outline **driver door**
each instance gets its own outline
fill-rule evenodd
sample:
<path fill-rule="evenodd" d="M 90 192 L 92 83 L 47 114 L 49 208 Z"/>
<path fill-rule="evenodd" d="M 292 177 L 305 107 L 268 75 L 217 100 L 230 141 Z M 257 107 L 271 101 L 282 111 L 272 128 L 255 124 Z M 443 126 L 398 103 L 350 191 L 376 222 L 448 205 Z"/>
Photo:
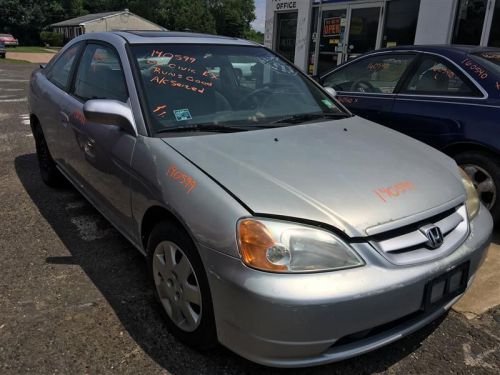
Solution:
<path fill-rule="evenodd" d="M 396 96 L 395 93 L 397 85 L 414 60 L 417 55 L 409 53 L 387 53 L 371 55 L 348 63 L 334 70 L 321 78 L 322 86 L 334 88 L 338 94 L 337 99 L 354 113 L 362 117 L 380 124 L 386 124 L 390 122 L 390 118 Z"/>

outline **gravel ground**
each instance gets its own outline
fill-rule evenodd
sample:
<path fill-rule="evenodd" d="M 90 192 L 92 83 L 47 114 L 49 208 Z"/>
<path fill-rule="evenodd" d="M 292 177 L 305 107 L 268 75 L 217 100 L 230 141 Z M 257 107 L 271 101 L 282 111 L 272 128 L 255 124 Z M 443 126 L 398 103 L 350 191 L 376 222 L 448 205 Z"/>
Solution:
<path fill-rule="evenodd" d="M 140 254 L 119 234 L 70 186 L 55 191 L 45 186 L 39 178 L 33 140 L 27 120 L 27 89 L 30 71 L 36 66 L 1 64 L 0 70 L 0 374 L 108 373 L 195 374 L 283 373 L 290 374 L 382 373 L 431 374 L 435 373 L 498 374 L 500 370 L 500 309 L 490 311 L 479 318 L 470 320 L 454 312 L 414 334 L 382 349 L 354 359 L 322 367 L 297 370 L 277 370 L 255 365 L 221 347 L 208 353 L 199 353 L 184 346 L 169 334 L 147 283 L 145 263 Z"/>

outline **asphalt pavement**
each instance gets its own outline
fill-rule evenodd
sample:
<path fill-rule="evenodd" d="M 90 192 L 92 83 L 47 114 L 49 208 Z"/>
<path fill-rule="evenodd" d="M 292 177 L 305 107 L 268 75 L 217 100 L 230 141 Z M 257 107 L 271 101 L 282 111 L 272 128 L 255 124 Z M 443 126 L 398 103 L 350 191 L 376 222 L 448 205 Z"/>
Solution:
<path fill-rule="evenodd" d="M 101 373 L 140 374 L 273 374 L 360 374 L 365 373 L 400 374 L 498 374 L 500 370 L 500 308 L 496 308 L 472 319 L 453 311 L 420 331 L 384 348 L 357 358 L 321 367 L 296 370 L 280 370 L 263 367 L 244 360 L 223 347 L 207 352 L 197 352 L 181 344 L 168 332 L 147 281 L 145 260 L 125 239 L 70 186 L 55 190 L 44 185 L 39 176 L 33 138 L 30 131 L 26 96 L 30 73 L 37 65 L 0 63 L 0 374 L 96 374 Z M 498 233 L 494 242 L 500 242 Z"/>

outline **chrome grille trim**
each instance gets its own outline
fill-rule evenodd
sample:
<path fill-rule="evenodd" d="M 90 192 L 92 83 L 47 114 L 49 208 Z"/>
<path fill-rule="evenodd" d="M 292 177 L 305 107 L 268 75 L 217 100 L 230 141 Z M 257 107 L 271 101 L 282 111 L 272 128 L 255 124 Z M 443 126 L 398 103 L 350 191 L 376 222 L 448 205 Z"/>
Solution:
<path fill-rule="evenodd" d="M 392 263 L 399 265 L 406 265 L 424 262 L 442 257 L 452 252 L 464 241 L 468 234 L 469 230 L 466 208 L 463 204 L 455 210 L 449 215 L 443 218 L 435 218 L 435 222 L 430 218 L 427 224 L 433 224 L 441 229 L 444 239 L 443 245 L 436 249 L 432 249 L 426 246 L 428 239 L 419 229 L 412 228 L 409 232 L 389 238 L 384 238 L 379 240 L 375 239 L 371 240 L 370 244 L 381 254 Z"/>

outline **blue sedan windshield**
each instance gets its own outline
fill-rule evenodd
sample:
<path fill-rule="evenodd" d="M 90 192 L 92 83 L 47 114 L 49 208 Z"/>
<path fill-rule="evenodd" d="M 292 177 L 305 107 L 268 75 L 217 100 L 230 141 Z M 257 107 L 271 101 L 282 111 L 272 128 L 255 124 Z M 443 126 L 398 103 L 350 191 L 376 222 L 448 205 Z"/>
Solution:
<path fill-rule="evenodd" d="M 137 63 L 150 121 L 156 131 L 202 124 L 207 126 L 224 125 L 243 127 L 255 127 L 276 122 L 291 116 L 318 116 L 344 113 L 336 103 L 292 66 L 265 48 L 246 46 L 160 44 L 132 46 L 132 50 Z"/>

